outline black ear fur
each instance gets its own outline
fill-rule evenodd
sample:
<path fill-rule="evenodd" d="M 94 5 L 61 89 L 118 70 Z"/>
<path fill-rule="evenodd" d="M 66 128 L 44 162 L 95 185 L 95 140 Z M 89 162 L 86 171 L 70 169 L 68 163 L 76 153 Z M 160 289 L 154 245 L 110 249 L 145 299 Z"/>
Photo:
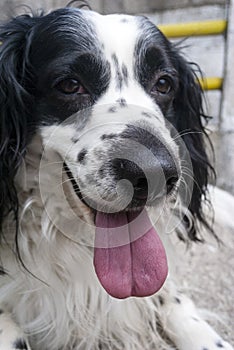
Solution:
<path fill-rule="evenodd" d="M 17 194 L 14 183 L 14 178 L 21 162 L 25 152 L 25 148 L 30 136 L 30 131 L 27 127 L 27 121 L 30 115 L 30 109 L 33 104 L 33 99 L 29 92 L 25 88 L 25 80 L 28 61 L 27 63 L 30 30 L 35 25 L 36 18 L 26 15 L 13 18 L 9 23 L 0 26 L 0 232 L 1 234 L 3 220 L 11 211 L 16 221 L 18 217 L 18 203 Z"/>
<path fill-rule="evenodd" d="M 212 175 L 215 177 L 215 171 L 208 158 L 206 150 L 207 144 L 211 144 L 204 125 L 205 125 L 210 117 L 206 116 L 203 109 L 203 92 L 198 80 L 196 69 L 200 74 L 200 70 L 198 66 L 185 61 L 183 57 L 179 55 L 177 51 L 174 51 L 174 64 L 179 74 L 179 87 L 177 95 L 174 101 L 174 108 L 176 116 L 176 128 L 181 135 L 189 152 L 191 158 L 193 169 L 193 175 L 194 181 L 192 195 L 189 207 L 189 209 L 194 218 L 194 224 L 188 228 L 188 234 L 190 239 L 195 240 L 200 240 L 197 233 L 197 223 L 198 221 L 204 225 L 213 232 L 204 215 L 202 208 L 202 201 L 207 200 L 207 188 L 209 176 Z M 185 216 L 185 224 L 189 224 L 187 219 Z"/>

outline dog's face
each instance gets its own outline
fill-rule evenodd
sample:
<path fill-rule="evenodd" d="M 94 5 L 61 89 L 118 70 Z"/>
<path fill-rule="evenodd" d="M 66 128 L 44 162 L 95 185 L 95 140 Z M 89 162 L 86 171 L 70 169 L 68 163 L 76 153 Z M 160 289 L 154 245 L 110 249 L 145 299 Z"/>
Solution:
<path fill-rule="evenodd" d="M 36 116 L 41 121 L 40 130 L 45 144 L 55 129 L 53 147 L 62 157 L 80 189 L 80 195 L 89 206 L 110 211 L 118 211 L 125 208 L 142 207 L 150 194 L 148 204 L 152 204 L 161 197 L 171 194 L 180 176 L 179 169 L 180 163 L 176 144 L 173 140 L 165 118 L 170 115 L 174 98 L 178 87 L 178 73 L 166 52 L 168 44 L 164 37 L 146 18 L 116 15 L 102 16 L 93 12 L 73 10 L 69 12 L 65 11 L 58 12 L 58 17 L 52 22 L 53 14 L 43 19 L 36 30 L 32 39 L 30 61 L 34 70 L 36 85 Z M 121 179 L 127 179 L 133 186 L 133 197 L 127 205 L 123 195 L 119 197 L 116 192 L 117 185 Z M 127 195 L 127 182 L 118 188 Z M 69 26 L 66 24 L 69 15 Z"/>
<path fill-rule="evenodd" d="M 96 227 L 95 268 L 100 281 L 109 293 L 120 298 L 132 295 L 142 296 L 152 294 L 160 288 L 167 275 L 166 257 L 161 243 L 148 218 L 145 206 L 158 206 L 175 194 L 181 181 L 183 154 L 175 133 L 204 130 L 201 123 L 201 93 L 191 69 L 157 28 L 147 18 L 122 15 L 102 16 L 94 12 L 75 9 L 60 9 L 46 16 L 31 18 L 27 17 L 17 18 L 5 28 L 2 35 L 2 69 L 3 79 L 8 80 L 2 89 L 2 100 L 12 121 L 17 118 L 26 138 L 35 133 L 40 134 L 49 162 L 53 162 L 53 150 L 61 159 L 64 171 L 71 182 L 70 189 L 77 194 L 77 207 L 81 201 L 89 210 Z M 201 135 L 185 136 L 185 142 L 193 162 L 199 167 L 193 172 L 199 171 L 200 179 L 196 180 L 199 193 L 194 190 L 191 211 L 200 213 L 200 198 L 207 179 L 207 163 Z M 21 141 L 23 149 L 27 146 L 27 141 L 16 140 L 20 132 L 16 131 L 13 140 L 18 147 Z M 25 117 L 20 121 L 16 111 L 20 107 Z M 6 59 L 13 65 L 7 77 Z M 10 109 L 14 99 L 16 106 L 15 111 Z M 199 204 L 197 209 L 192 208 L 194 201 Z M 128 230 L 118 228 L 127 226 Z"/>

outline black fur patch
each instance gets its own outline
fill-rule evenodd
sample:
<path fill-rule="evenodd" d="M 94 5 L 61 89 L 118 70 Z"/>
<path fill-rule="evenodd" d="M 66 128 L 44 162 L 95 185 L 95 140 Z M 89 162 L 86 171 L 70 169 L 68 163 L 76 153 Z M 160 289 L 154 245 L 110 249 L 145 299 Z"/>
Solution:
<path fill-rule="evenodd" d="M 78 162 L 82 163 L 83 165 L 85 158 L 86 154 L 87 156 L 88 151 L 86 149 L 82 149 L 79 153 L 77 158 Z"/>
<path fill-rule="evenodd" d="M 216 344 L 217 347 L 220 348 L 224 348 L 224 347 L 221 341 L 218 341 Z"/>
<path fill-rule="evenodd" d="M 74 137 L 71 139 L 73 143 L 77 143 L 79 140 L 79 138 L 75 137 Z"/>
<path fill-rule="evenodd" d="M 13 345 L 13 349 L 18 350 L 28 350 L 27 344 L 26 343 L 24 339 L 19 338 L 19 339 L 16 340 Z"/>
<path fill-rule="evenodd" d="M 118 134 L 112 133 L 108 134 L 104 134 L 101 136 L 101 140 L 113 139 L 118 137 Z"/>
<path fill-rule="evenodd" d="M 127 105 L 127 103 L 125 99 L 123 98 L 119 98 L 117 101 L 118 104 L 119 102 L 120 107 L 126 107 Z"/>
<path fill-rule="evenodd" d="M 176 303 L 181 304 L 181 300 L 177 297 L 175 297 L 175 299 Z"/>
<path fill-rule="evenodd" d="M 111 106 L 108 110 L 109 113 L 113 113 L 117 112 L 117 109 L 114 105 L 112 108 Z"/>
<path fill-rule="evenodd" d="M 164 305 L 165 302 L 163 297 L 161 296 L 158 297 L 160 305 Z"/>
<path fill-rule="evenodd" d="M 142 115 L 148 118 L 152 118 L 154 116 L 150 113 L 146 112 L 142 112 Z"/>
<path fill-rule="evenodd" d="M 115 67 L 116 73 L 116 85 L 117 89 L 121 90 L 124 84 L 127 86 L 128 84 L 128 70 L 125 64 L 123 63 L 121 68 L 117 57 L 115 53 L 114 55 L 113 53 L 112 58 Z"/>
<path fill-rule="evenodd" d="M 119 62 L 117 57 L 115 53 L 114 55 L 113 53 L 112 58 L 115 68 L 116 72 L 116 85 L 117 89 L 121 90 L 123 85 L 123 76 L 121 71 L 120 68 Z"/>
<path fill-rule="evenodd" d="M 125 64 L 122 64 L 122 73 L 124 81 L 126 86 L 128 85 L 128 70 Z"/>

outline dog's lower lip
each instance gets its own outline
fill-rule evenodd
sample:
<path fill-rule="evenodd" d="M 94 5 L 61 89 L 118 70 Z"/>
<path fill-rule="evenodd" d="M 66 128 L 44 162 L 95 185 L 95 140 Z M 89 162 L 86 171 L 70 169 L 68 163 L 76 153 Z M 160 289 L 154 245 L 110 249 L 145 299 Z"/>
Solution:
<path fill-rule="evenodd" d="M 80 200 L 87 206 L 88 206 L 86 202 L 84 200 L 81 192 L 79 186 L 75 180 L 69 168 L 66 163 L 65 161 L 63 164 L 64 171 L 66 172 L 66 173 L 68 177 L 71 182 L 72 186 L 74 190 L 74 191 Z"/>

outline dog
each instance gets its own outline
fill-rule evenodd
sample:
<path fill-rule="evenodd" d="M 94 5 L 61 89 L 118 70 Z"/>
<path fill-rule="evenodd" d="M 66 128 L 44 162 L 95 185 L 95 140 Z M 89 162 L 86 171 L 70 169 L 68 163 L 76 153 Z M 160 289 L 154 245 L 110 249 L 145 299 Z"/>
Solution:
<path fill-rule="evenodd" d="M 176 287 L 171 258 L 173 237 L 177 236 L 186 242 L 202 240 L 202 230 L 213 232 L 203 207 L 207 199 L 208 177 L 213 170 L 208 158 L 205 145 L 208 138 L 204 125 L 207 118 L 202 108 L 202 92 L 194 67 L 185 60 L 175 45 L 169 42 L 156 26 L 145 17 L 124 15 L 103 15 L 80 8 L 65 7 L 45 14 L 17 16 L 0 27 L 0 128 L 1 132 L 0 215 L 1 228 L 0 329 L 0 350 L 50 350 L 107 349 L 116 350 L 163 349 L 200 350 L 233 349 L 231 345 L 220 337 L 201 317 L 193 302 Z"/>

